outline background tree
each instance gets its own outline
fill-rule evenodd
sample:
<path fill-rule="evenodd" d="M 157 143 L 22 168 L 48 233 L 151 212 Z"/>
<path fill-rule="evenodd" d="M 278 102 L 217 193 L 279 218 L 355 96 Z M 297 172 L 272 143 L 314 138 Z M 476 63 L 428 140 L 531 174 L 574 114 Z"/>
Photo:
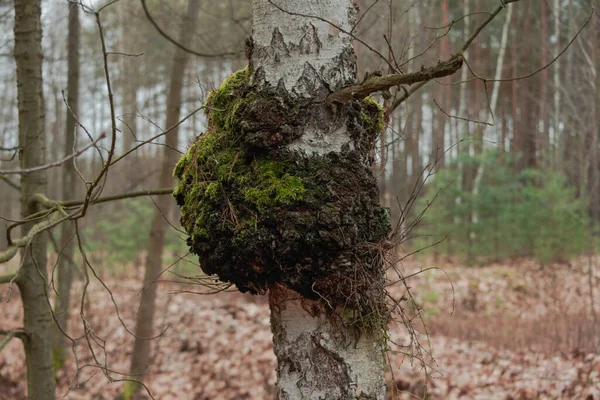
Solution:
<path fill-rule="evenodd" d="M 19 160 L 22 169 L 34 168 L 45 164 L 46 156 L 46 142 L 44 120 L 44 101 L 42 85 L 42 53 L 41 4 L 40 0 L 15 0 L 15 10 L 14 36 L 15 40 L 14 53 L 18 94 L 19 132 Z M 48 279 L 46 264 L 46 238 L 41 236 L 31 238 L 21 251 L 22 264 L 15 279 L 20 291 L 24 309 L 24 318 L 22 338 L 27 362 L 27 384 L 29 397 L 33 399 L 53 399 L 55 388 L 54 368 L 52 354 L 52 317 L 48 310 L 46 286 Z M 21 216 L 25 220 L 40 210 L 39 193 L 46 193 L 47 185 L 46 169 L 22 174 L 20 185 L 21 189 Z M 26 233 L 35 228 L 37 221 L 24 223 L 22 230 Z"/>
<path fill-rule="evenodd" d="M 69 308 L 71 287 L 76 266 L 73 261 L 75 242 L 74 237 L 75 231 L 73 223 L 67 222 L 61 225 L 60 247 L 62 250 L 59 255 L 57 271 L 58 290 L 55 308 L 56 322 L 60 329 L 54 333 L 54 353 L 55 367 L 59 368 L 65 362 L 65 339 L 62 333 L 68 331 Z M 68 17 L 69 23 L 69 29 L 67 49 L 68 53 L 68 73 L 66 122 L 64 155 L 66 157 L 75 151 L 75 137 L 76 125 L 75 116 L 79 115 L 79 89 L 80 61 L 79 57 L 80 35 L 79 6 L 74 3 L 68 3 L 69 11 Z M 74 163 L 65 163 L 62 168 L 62 200 L 74 200 L 74 186 L 78 183 Z"/>
<path fill-rule="evenodd" d="M 165 244 L 165 237 L 169 224 L 168 217 L 173 206 L 171 197 L 162 196 L 157 199 L 150 230 L 150 237 L 148 241 L 147 260 L 139 308 L 137 314 L 134 345 L 130 370 L 130 376 L 138 380 L 142 379 L 149 367 L 150 359 L 150 348 L 153 331 L 157 285 L 155 283 L 159 277 L 162 269 Z M 173 184 L 172 171 L 178 157 L 177 149 L 179 142 L 178 128 L 176 126 L 179 122 L 186 65 L 190 55 L 179 47 L 175 53 L 172 65 L 167 100 L 166 128 L 176 127 L 165 135 L 166 139 L 162 154 L 162 169 L 160 173 L 159 183 L 161 187 L 168 187 Z M 180 30 L 179 43 L 184 47 L 189 47 L 192 42 L 192 38 L 189 34 L 196 24 L 199 8 L 199 0 L 188 0 L 186 16 Z M 140 388 L 135 382 L 128 381 L 125 386 L 124 397 L 127 399 Z"/>
<path fill-rule="evenodd" d="M 598 166 L 597 91 L 590 83 L 598 80 L 597 22 L 588 2 L 574 1 L 521 4 L 491 20 L 463 54 L 469 65 L 453 77 L 398 87 L 372 97 L 385 106 L 386 127 L 370 153 L 383 204 L 391 207 L 393 224 L 403 233 L 401 252 L 413 252 L 447 238 L 427 251 L 437 256 L 433 265 L 450 260 L 486 263 L 526 256 L 540 263 L 571 262 L 581 252 L 591 255 L 596 248 Z M 112 106 L 106 97 L 105 62 L 94 14 L 86 14 L 82 27 L 81 108 L 75 114 L 95 139 L 103 131 L 113 134 L 112 111 L 115 115 L 117 131 L 114 153 L 106 143 L 76 157 L 77 169 L 89 184 L 102 172 L 108 153 L 119 159 L 129 147 L 136 158 L 134 165 L 126 157 L 110 167 L 95 195 L 122 198 L 120 202 L 91 202 L 85 209 L 86 219 L 73 215 L 80 229 L 71 242 L 81 239 L 73 259 L 84 280 L 74 285 L 80 295 L 87 271 L 93 285 L 102 282 L 118 291 L 139 286 L 150 250 L 148 236 L 156 206 L 149 198 L 128 198 L 120 195 L 152 189 L 164 170 L 165 134 L 156 122 L 166 117 L 173 58 L 177 45 L 158 32 L 157 26 L 180 46 L 184 38 L 178 38 L 186 2 L 146 1 L 153 24 L 138 1 L 119 1 L 102 10 L 107 57 L 115 95 Z M 489 3 L 424 0 L 415 5 L 399 1 L 363 1 L 352 34 L 360 73 L 354 83 L 363 83 L 364 71 L 394 72 L 388 61 L 408 75 L 454 55 L 490 15 Z M 205 115 L 193 112 L 204 104 L 204 94 L 244 64 L 240 43 L 249 33 L 251 18 L 250 1 L 200 2 L 200 23 L 189 30 L 193 52 L 201 54 L 232 54 L 227 57 L 193 57 L 182 76 L 181 113 L 187 120 L 178 127 L 179 141 L 168 145 L 180 150 L 202 131 L 213 132 L 224 120 L 217 113 L 233 103 L 225 101 Z M 227 162 L 237 168 L 217 171 L 220 175 L 237 174 L 242 165 L 251 164 L 252 190 L 230 199 L 231 182 L 218 180 L 208 193 L 234 206 L 216 213 L 218 231 L 237 224 L 255 236 L 256 215 L 270 207 L 285 209 L 310 196 L 310 178 L 302 190 L 290 169 L 257 168 L 267 152 L 255 143 L 239 154 L 240 144 L 236 143 Z M 15 68 L 12 63 L 14 11 L 12 4 L 0 4 L 0 62 L 9 67 L 0 69 L 0 215 L 10 220 L 19 220 L 21 183 L 17 154 L 18 106 Z M 69 115 L 61 90 L 67 87 L 67 16 L 63 1 L 47 0 L 42 14 L 44 63 L 42 71 L 46 114 L 44 130 L 51 162 L 60 157 L 67 145 L 65 112 Z M 215 285 L 207 274 L 195 279 L 182 278 L 200 273 L 196 265 L 187 262 L 185 239 L 175 228 L 166 230 L 161 258 L 166 281 L 172 271 L 187 282 Z M 101 315 L 97 301 L 86 296 L 81 320 L 66 329 L 83 338 L 102 330 L 88 317 Z M 61 247 L 69 235 L 46 227 L 42 235 L 48 240 L 48 266 L 55 270 L 56 259 L 62 266 L 67 254 Z M 67 200 L 66 212 L 74 212 L 81 206 L 63 196 L 63 167 L 48 168 L 47 198 Z M 0 234 L 0 258 L 31 238 L 25 228 L 19 242 L 17 221 L 10 243 Z M 11 283 L 21 262 L 18 256 L 1 266 L 0 283 Z M 317 286 L 306 289 L 326 311 L 331 294 Z M 45 288 L 60 320 L 63 296 L 55 297 L 51 277 Z M 263 258 L 250 258 L 256 248 L 244 248 L 241 252 L 260 276 Z M 60 212 L 54 200 L 38 206 L 56 222 Z M 271 113 L 260 113 L 262 127 L 249 126 L 243 129 L 268 132 Z M 297 19 L 326 24 L 332 33 L 337 28 L 305 10 L 306 17 Z M 589 302 L 594 315 L 594 274 L 589 267 Z M 6 344 L 5 338 L 23 337 L 21 329 L 5 329 L 0 348 Z M 127 327 L 137 315 L 124 304 L 121 316 Z M 58 383 L 65 387 L 65 375 L 74 367 L 69 361 L 58 375 Z M 222 86 L 233 94 L 228 99 L 238 99 L 244 90 L 232 89 L 230 80 Z M 175 209 L 160 210 L 173 223 L 179 216 Z M 78 129 L 78 145 L 89 143 L 86 133 Z M 436 141 L 444 141 L 442 158 L 435 156 Z M 119 379 L 100 363 L 92 362 L 112 379 Z M 86 198 L 86 191 L 74 185 L 78 200 Z M 272 179 L 260 186 L 259 169 Z M 345 109 L 337 101 L 330 106 L 333 110 Z M 574 326 L 582 328 L 588 319 L 577 320 Z M 276 151 L 286 154 L 289 142 Z M 273 0 L 283 11 L 289 5 Z M 322 94 L 310 94 L 307 101 L 318 98 Z M 1 220 L 3 230 L 13 222 Z M 270 3 L 264 6 L 286 14 Z M 315 50 L 310 47 L 303 56 L 309 57 Z M 85 338 L 73 345 L 80 350 Z M 55 274 L 59 285 L 67 280 Z M 308 29 L 304 43 L 311 43 Z M 11 292 L 12 284 L 1 287 Z"/>

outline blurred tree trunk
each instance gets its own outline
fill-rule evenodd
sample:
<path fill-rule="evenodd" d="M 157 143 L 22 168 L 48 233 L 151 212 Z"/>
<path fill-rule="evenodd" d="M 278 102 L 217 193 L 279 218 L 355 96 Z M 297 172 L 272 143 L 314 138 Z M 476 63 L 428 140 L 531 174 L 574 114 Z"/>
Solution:
<path fill-rule="evenodd" d="M 515 157 L 519 160 L 518 163 L 520 166 L 524 150 L 524 146 L 523 137 L 521 129 L 520 117 L 518 111 L 519 101 L 517 81 L 513 80 L 511 83 L 511 93 L 512 97 L 511 102 L 511 115 L 513 130 L 512 146 L 511 149 Z M 517 37 L 519 33 L 518 14 L 517 9 L 513 14 L 511 42 L 511 76 L 516 77 L 518 72 L 519 56 L 517 48 Z"/>
<path fill-rule="evenodd" d="M 552 153 L 552 167 L 554 170 L 556 165 L 560 165 L 559 152 L 562 137 L 560 134 L 561 106 L 561 83 L 560 78 L 562 59 L 559 59 L 555 64 L 553 70 L 554 95 L 553 98 L 553 130 Z M 554 48 L 554 57 L 558 57 L 562 44 L 560 39 L 561 23 L 561 15 L 560 0 L 554 0 L 552 9 L 554 13 L 554 36 L 556 40 Z"/>
<path fill-rule="evenodd" d="M 49 130 L 50 137 L 56 138 L 49 143 L 48 154 L 61 154 L 61 145 L 65 142 L 61 140 L 64 127 L 63 120 L 63 99 L 62 94 L 56 82 L 52 82 L 52 97 L 54 105 L 53 109 L 54 113 L 54 122 Z M 48 188 L 47 197 L 54 199 L 60 198 L 62 194 L 62 186 L 61 184 L 63 171 L 59 168 L 54 168 L 49 170 L 47 179 L 51 184 Z M 51 108 L 49 106 L 45 113 L 49 116 Z M 46 104 L 50 103 L 46 100 Z"/>
<path fill-rule="evenodd" d="M 121 59 L 121 83 L 123 106 L 122 149 L 123 153 L 131 149 L 137 133 L 137 95 L 139 83 L 140 65 L 141 58 L 124 56 Z M 135 46 L 135 23 L 133 23 L 136 8 L 139 4 L 139 2 L 128 1 L 123 3 L 124 11 L 124 19 L 122 22 L 122 36 L 121 40 L 123 44 L 122 52 L 126 54 L 133 54 L 137 53 Z M 138 152 L 135 152 L 129 160 L 134 162 Z M 130 163 L 126 160 L 125 164 L 131 167 Z"/>
<path fill-rule="evenodd" d="M 540 142 L 540 148 L 544 154 L 546 160 L 548 159 L 549 143 L 549 125 L 550 121 L 547 112 L 549 100 L 549 93 L 548 89 L 549 83 L 549 72 L 548 68 L 544 68 L 541 72 L 541 76 L 540 91 L 541 93 L 539 101 L 541 130 L 539 144 Z M 541 65 L 547 65 L 549 60 L 549 42 L 548 13 L 548 7 L 546 1 L 540 1 L 541 27 L 540 33 L 541 61 Z"/>
<path fill-rule="evenodd" d="M 54 344 L 54 352 L 55 368 L 60 368 L 65 362 L 65 339 L 63 332 L 67 331 L 69 316 L 69 306 L 74 266 L 72 262 L 75 240 L 72 238 L 75 232 L 73 223 L 67 220 L 61 227 L 60 247 L 62 251 L 59 255 L 57 270 L 58 274 L 57 278 L 58 282 L 57 297 L 55 307 L 56 319 L 60 327 L 55 329 Z M 69 107 L 66 112 L 66 120 L 65 145 L 64 151 L 66 156 L 73 152 L 76 126 L 74 115 L 77 116 L 79 112 L 79 78 L 80 74 L 79 55 L 80 37 L 79 6 L 75 3 L 68 3 L 69 11 L 68 45 L 68 69 L 67 100 Z M 73 162 L 67 162 L 62 167 L 63 176 L 62 191 L 62 200 L 72 200 L 77 177 Z"/>
<path fill-rule="evenodd" d="M 489 139 L 490 135 L 494 141 L 498 141 L 497 127 L 498 123 L 497 112 L 496 113 L 500 89 L 500 81 L 502 77 L 505 56 L 508 39 L 508 35 L 513 8 L 513 4 L 509 4 L 506 10 L 506 15 L 503 27 L 499 51 L 496 64 L 493 87 L 489 98 L 489 102 L 486 120 L 488 125 L 481 128 L 481 139 Z M 476 168 L 473 184 L 472 197 L 474 200 L 478 197 L 481 184 L 485 170 L 485 164 L 483 159 Z M 479 221 L 479 216 L 476 210 L 472 210 L 472 222 L 476 225 Z M 484 143 L 481 143 L 482 151 Z M 495 126 L 490 125 L 495 122 Z M 493 119 L 496 115 L 496 120 Z"/>
<path fill-rule="evenodd" d="M 173 204 L 173 199 L 168 196 L 161 196 L 156 200 L 157 207 L 152 218 L 147 260 L 140 303 L 136 320 L 135 339 L 130 370 L 130 375 L 133 379 L 141 380 L 147 371 L 150 361 L 150 348 L 154 322 L 157 283 L 155 281 L 158 277 L 161 269 L 165 240 L 165 235 L 169 225 L 165 218 Z M 189 54 L 177 47 L 171 71 L 167 102 L 166 128 L 173 126 L 179 121 L 182 98 L 183 79 L 185 75 L 185 69 Z M 172 171 L 179 157 L 177 150 L 179 140 L 178 129 L 174 129 L 166 135 L 166 142 L 163 148 L 162 167 L 159 183 L 159 187 L 168 187 L 173 184 Z M 179 42 L 185 47 L 190 47 L 193 29 L 198 16 L 200 0 L 188 0 L 186 15 L 180 31 Z M 125 398 L 129 398 L 140 388 L 135 382 L 126 382 L 124 394 Z"/>
<path fill-rule="evenodd" d="M 14 55 L 16 66 L 18 97 L 20 164 L 21 168 L 30 168 L 45 164 L 46 136 L 44 124 L 44 108 L 42 70 L 43 55 L 41 46 L 42 34 L 40 0 L 14 0 L 15 13 L 14 36 L 15 40 Z M 55 399 L 55 380 L 52 353 L 52 334 L 53 320 L 46 300 L 47 267 L 46 240 L 45 235 L 37 235 L 30 246 L 24 248 L 21 254 L 23 260 L 16 281 L 21 293 L 24 312 L 24 328 L 28 335 L 23 340 L 26 358 L 28 397 L 33 400 Z M 47 170 L 42 170 L 22 175 L 21 182 L 21 216 L 24 218 L 40 210 L 39 204 L 31 199 L 35 193 L 45 193 L 47 188 Z M 28 232 L 36 223 L 31 222 L 23 225 L 23 232 Z"/>
<path fill-rule="evenodd" d="M 594 112 L 595 116 L 595 130 L 592 134 L 591 146 L 590 181 L 590 210 L 593 221 L 600 222 L 600 50 L 596 47 L 594 48 L 595 60 L 595 88 L 596 92 L 595 101 L 595 108 Z M 592 39 L 592 43 L 600 44 L 600 15 L 596 14 L 594 17 L 594 33 L 595 37 Z"/>
<path fill-rule="evenodd" d="M 536 78 L 521 80 L 522 86 L 519 94 L 521 102 L 520 108 L 522 119 L 522 132 L 524 139 L 524 151 L 523 155 L 522 168 L 535 168 L 537 164 L 537 157 L 538 129 L 539 116 L 537 112 L 537 105 L 534 100 L 538 94 L 538 88 L 536 84 Z M 532 7 L 532 3 L 524 3 L 522 8 L 523 12 L 520 28 L 521 32 L 527 32 L 535 23 L 534 12 Z M 529 70 L 537 65 L 535 61 L 531 62 L 533 58 L 530 53 L 530 49 L 526 47 L 521 47 L 520 66 Z M 525 65 L 522 64 L 525 60 Z"/>
<path fill-rule="evenodd" d="M 433 125 L 432 138 L 431 158 L 430 162 L 436 163 L 438 167 L 443 167 L 445 163 L 445 152 L 446 148 L 445 131 L 447 117 L 442 110 L 449 114 L 451 113 L 450 106 L 449 91 L 448 93 L 449 86 L 443 85 L 438 85 L 436 92 L 437 94 L 436 98 L 432 99 L 432 110 L 434 115 L 435 121 Z M 446 35 L 439 39 L 440 48 L 439 58 L 443 60 L 449 58 L 450 52 L 449 36 Z M 448 0 L 442 0 L 440 11 L 440 26 L 446 26 L 449 22 L 449 9 Z M 433 101 L 437 101 L 437 106 Z M 442 78 L 441 81 L 446 82 Z"/>
<path fill-rule="evenodd" d="M 274 350 L 277 357 L 277 390 L 279 399 L 325 399 L 332 400 L 363 399 L 383 400 L 385 396 L 384 365 L 384 350 L 374 334 L 362 333 L 359 338 L 348 343 L 347 338 L 356 338 L 352 329 L 337 318 L 325 315 L 314 316 L 307 311 L 306 299 L 282 285 L 274 284 L 269 290 Z M 279 0 L 276 5 L 293 14 L 280 11 L 267 0 L 254 0 L 253 55 L 251 61 L 256 76 L 260 77 L 262 84 L 282 91 L 299 100 L 311 99 L 316 102 L 323 98 L 323 94 L 356 79 L 356 62 L 349 36 L 341 35 L 321 20 L 307 19 L 301 15 L 317 15 L 348 30 L 352 29 L 354 9 L 351 0 L 333 0 L 326 2 L 318 0 Z M 323 140 L 316 141 L 302 136 L 299 140 L 300 149 L 307 154 L 327 154 L 340 151 L 341 144 Z M 335 121 L 331 113 L 320 112 L 319 117 L 318 130 Z"/>
<path fill-rule="evenodd" d="M 412 193 L 413 188 L 416 188 L 422 177 L 422 171 L 423 167 L 421 157 L 420 140 L 423 136 L 423 110 L 424 104 L 423 97 L 425 90 L 421 93 L 417 93 L 413 96 L 415 117 L 414 118 L 414 127 L 412 131 L 408 133 L 412 135 L 410 154 L 411 156 L 411 185 L 409 193 Z M 421 23 L 418 28 L 414 28 L 414 35 L 418 35 L 421 49 L 426 47 L 425 27 Z M 425 6 L 419 2 L 415 8 L 415 21 L 419 20 L 422 21 L 426 12 Z M 412 60 L 413 68 L 417 65 L 417 60 Z M 412 26 L 417 24 L 410 24 Z"/>
<path fill-rule="evenodd" d="M 420 152 L 420 137 L 422 136 L 423 128 L 423 94 L 416 94 L 415 97 L 414 113 L 415 111 L 414 125 L 414 129 L 408 133 L 412 136 L 410 152 L 411 158 L 411 186 L 410 191 L 418 185 L 421 179 L 422 170 L 422 166 Z"/>

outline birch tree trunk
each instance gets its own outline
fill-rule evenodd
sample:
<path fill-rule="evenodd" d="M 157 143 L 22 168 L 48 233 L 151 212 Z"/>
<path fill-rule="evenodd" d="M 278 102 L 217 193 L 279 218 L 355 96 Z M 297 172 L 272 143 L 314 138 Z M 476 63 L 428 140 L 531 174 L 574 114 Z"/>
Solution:
<path fill-rule="evenodd" d="M 20 164 L 23 169 L 45 164 L 46 136 L 44 124 L 44 103 L 42 85 L 42 61 L 43 55 L 41 47 L 42 33 L 40 0 L 14 0 L 15 13 L 14 36 L 15 40 L 14 57 L 16 62 L 18 98 Z M 23 340 L 26 358 L 28 398 L 37 400 L 54 399 L 55 382 L 52 353 L 52 334 L 53 320 L 46 301 L 47 263 L 45 235 L 38 235 L 22 252 L 23 261 L 16 280 L 21 293 L 24 311 L 24 328 L 27 334 Z M 23 174 L 21 181 L 21 216 L 26 217 L 40 210 L 39 204 L 31 199 L 35 193 L 46 193 L 47 183 L 46 170 Z M 23 225 L 24 232 L 28 232 L 36 222 L 32 222 Z"/>
<path fill-rule="evenodd" d="M 277 397 L 282 400 L 311 399 L 385 399 L 384 364 L 384 348 L 374 335 L 362 334 L 356 342 L 354 333 L 343 324 L 335 323 L 328 315 L 313 316 L 308 312 L 310 305 L 297 293 L 277 283 L 269 291 L 274 348 L 278 360 L 277 373 Z M 315 0 L 274 0 L 280 10 L 268 0 L 253 0 L 254 17 L 252 65 L 257 80 L 263 79 L 262 84 L 284 90 L 296 99 L 322 102 L 329 92 L 356 81 L 356 64 L 351 38 L 323 20 L 329 21 L 347 31 L 351 31 L 356 12 L 350 0 L 333 0 L 326 2 Z M 289 145 L 289 149 L 319 155 L 340 151 L 352 142 L 349 134 L 344 128 L 334 129 L 332 115 L 322 115 L 318 126 L 306 126 L 300 138 Z M 306 18 L 307 15 L 321 18 Z"/>
<path fill-rule="evenodd" d="M 513 9 L 513 4 L 509 4 L 507 7 L 507 12 L 502 32 L 499 52 L 496 64 L 494 79 L 495 80 L 492 91 L 487 118 L 487 123 L 491 125 L 494 121 L 494 116 L 496 112 L 500 88 L 500 80 L 502 76 L 503 67 L 508 38 L 508 32 L 511 20 Z M 478 167 L 473 186 L 473 195 L 478 196 L 480 184 L 483 176 L 485 167 L 484 163 L 481 163 Z M 492 126 L 488 125 L 484 128 L 483 138 L 490 140 L 488 132 L 493 128 L 493 137 L 490 139 L 497 142 L 499 137 L 497 124 Z M 473 216 L 473 222 L 478 223 L 478 216 L 474 211 Z"/>
<path fill-rule="evenodd" d="M 561 138 L 559 133 L 560 129 L 560 123 L 561 111 L 560 107 L 561 103 L 561 89 L 560 85 L 561 63 L 562 60 L 558 60 L 555 64 L 553 70 L 553 76 L 554 90 L 553 103 L 554 107 L 553 122 L 552 158 L 553 163 L 559 162 L 557 149 Z M 561 17 L 560 0 L 554 0 L 553 4 L 554 20 L 554 35 L 556 40 L 553 57 L 557 57 L 561 50 L 560 32 L 561 26 Z"/>
<path fill-rule="evenodd" d="M 61 233 L 60 246 L 62 250 L 59 256 L 58 271 L 58 294 L 55 307 L 56 319 L 61 329 L 55 329 L 54 350 L 55 368 L 60 368 L 65 360 L 65 339 L 63 333 L 67 331 L 69 315 L 68 311 L 73 277 L 73 267 L 72 260 L 75 241 L 72 236 L 75 232 L 72 221 L 66 221 L 61 226 Z M 76 125 L 74 115 L 77 116 L 79 111 L 79 54 L 80 36 L 79 5 L 72 3 L 68 3 L 69 11 L 68 58 L 68 74 L 67 101 L 71 110 L 67 109 L 65 140 L 65 156 L 72 154 L 74 145 Z M 64 201 L 73 199 L 74 186 L 76 182 L 76 173 L 73 162 L 67 162 L 62 166 L 63 178 L 62 197 Z"/>
<path fill-rule="evenodd" d="M 150 361 L 150 339 L 153 335 L 157 279 L 161 271 L 162 259 L 168 223 L 165 219 L 173 205 L 172 198 L 165 196 L 160 196 L 156 201 L 157 207 L 152 218 L 147 260 L 140 303 L 136 319 L 135 339 L 130 370 L 130 376 L 137 380 L 141 380 L 147 371 Z M 167 115 L 165 129 L 174 125 L 179 121 L 180 115 L 182 91 L 186 65 L 189 59 L 189 55 L 178 47 L 175 53 L 170 79 L 167 102 Z M 159 187 L 168 187 L 173 183 L 172 171 L 179 157 L 177 150 L 179 139 L 177 127 L 166 135 L 166 142 L 163 148 L 162 167 L 159 183 Z M 181 28 L 179 42 L 185 47 L 189 47 L 192 37 L 189 32 L 193 32 L 199 9 L 200 0 L 188 0 L 186 16 Z M 138 384 L 127 382 L 124 393 L 124 398 L 129 399 L 133 393 L 139 389 Z"/>

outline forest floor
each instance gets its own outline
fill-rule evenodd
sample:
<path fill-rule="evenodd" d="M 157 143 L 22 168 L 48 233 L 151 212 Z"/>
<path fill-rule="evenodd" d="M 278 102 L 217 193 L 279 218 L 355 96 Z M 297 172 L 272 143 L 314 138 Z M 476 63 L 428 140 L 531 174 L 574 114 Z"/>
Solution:
<path fill-rule="evenodd" d="M 429 333 L 429 341 L 423 333 L 418 339 L 431 356 L 426 358 L 427 376 L 418 360 L 397 353 L 390 353 L 390 385 L 389 398 L 422 398 L 426 387 L 428 399 L 600 399 L 600 325 L 593 317 L 600 309 L 600 258 L 591 261 L 592 275 L 588 273 L 588 259 L 582 259 L 567 265 L 540 266 L 530 261 L 514 261 L 477 268 L 419 259 L 403 262 L 403 272 L 406 276 L 421 269 L 437 267 L 411 277 L 408 284 L 414 297 L 404 314 L 414 316 L 420 308 Z M 160 281 L 157 328 L 165 332 L 153 342 L 153 365 L 144 381 L 155 399 L 274 399 L 275 376 L 268 307 L 264 298 L 234 293 L 221 293 L 209 296 L 193 293 L 198 287 Z M 133 339 L 126 329 L 133 329 L 140 285 L 134 277 L 105 279 L 119 307 L 120 322 L 109 294 L 96 280 L 91 282 L 82 311 L 97 340 L 90 341 L 97 359 L 106 369 L 97 368 L 85 340 L 77 340 L 72 349 L 78 358 L 79 374 L 72 353 L 66 367 L 58 373 L 58 399 L 114 399 L 123 383 L 108 381 L 105 373 L 117 380 L 128 368 Z M 18 340 L 12 340 L 0 353 L 0 399 L 24 399 L 25 371 L 23 349 Z M 14 288 L 7 304 L 8 286 L 0 286 L 0 329 L 21 327 L 22 311 L 18 290 Z M 77 283 L 71 313 L 71 336 L 78 339 L 83 333 L 80 298 L 83 284 Z M 402 345 L 408 344 L 408 335 L 401 325 L 393 324 L 390 339 Z M 397 284 L 389 289 L 397 297 L 407 292 L 403 284 Z"/>

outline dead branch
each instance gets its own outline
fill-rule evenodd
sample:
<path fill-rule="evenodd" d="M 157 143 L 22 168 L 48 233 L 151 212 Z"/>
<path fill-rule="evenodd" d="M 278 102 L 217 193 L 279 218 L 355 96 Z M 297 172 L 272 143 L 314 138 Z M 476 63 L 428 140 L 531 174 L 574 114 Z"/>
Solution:
<path fill-rule="evenodd" d="M 464 43 L 460 50 L 455 56 L 451 57 L 449 61 L 458 56 L 462 57 L 465 52 L 476 38 L 481 32 L 490 22 L 494 20 L 497 15 L 505 8 L 506 8 L 509 3 L 513 3 L 520 0 L 501 0 L 501 4 L 491 13 L 489 15 L 487 19 L 480 24 Z M 411 90 L 405 92 L 402 96 L 395 100 L 392 105 L 391 110 L 395 109 L 429 81 L 422 81 L 417 85 L 411 88 Z"/>
<path fill-rule="evenodd" d="M 9 186 L 14 189 L 18 191 L 22 190 L 21 189 L 20 185 L 17 184 L 12 181 L 6 176 L 2 174 L 0 174 L 0 179 L 4 181 Z"/>
<path fill-rule="evenodd" d="M 24 236 L 13 241 L 10 237 L 10 231 L 16 227 L 36 217 L 38 213 L 32 215 L 28 219 L 16 222 L 7 229 L 7 237 L 9 244 L 8 249 L 0 254 L 0 263 L 7 262 L 16 255 L 19 248 L 26 247 L 33 239 L 37 235 L 53 227 L 67 219 L 71 219 L 76 220 L 83 217 L 79 211 L 69 214 L 66 213 L 65 208 L 86 205 L 86 200 L 57 201 L 48 199 L 43 195 L 38 193 L 33 196 L 33 200 L 47 208 L 39 212 L 40 213 L 45 213 L 49 218 L 37 224 Z M 135 192 L 97 198 L 89 200 L 88 205 L 131 198 L 154 195 L 163 195 L 172 194 L 173 188 L 165 188 L 161 189 Z M 6 283 L 1 281 L 0 283 Z"/>
<path fill-rule="evenodd" d="M 152 24 L 159 33 L 162 36 L 170 42 L 182 50 L 186 52 L 200 57 L 211 58 L 230 56 L 233 56 L 239 54 L 236 52 L 226 52 L 214 54 L 201 53 L 184 46 L 174 39 L 167 33 L 161 28 L 152 16 L 149 11 L 145 0 L 140 0 L 145 14 L 150 23 Z"/>
<path fill-rule="evenodd" d="M 352 99 L 362 99 L 375 92 L 385 90 L 395 86 L 404 85 L 410 85 L 421 82 L 426 82 L 436 78 L 448 76 L 453 74 L 461 68 L 463 61 L 462 55 L 458 55 L 445 62 L 439 62 L 436 66 L 427 68 L 422 67 L 420 71 L 406 74 L 394 74 L 379 76 L 373 76 L 367 79 L 362 83 L 354 85 L 348 86 L 330 94 L 326 100 L 332 102 L 345 103 Z"/>
<path fill-rule="evenodd" d="M 16 275 L 17 274 L 10 274 L 8 275 L 4 275 L 0 276 L 0 284 L 5 284 L 9 283 L 15 279 Z"/>
<path fill-rule="evenodd" d="M 106 137 L 106 133 L 102 132 L 98 138 L 94 141 L 81 149 L 62 159 L 48 164 L 40 165 L 30 168 L 26 169 L 4 170 L 0 170 L 0 176 L 5 175 L 20 175 L 39 171 L 48 169 L 59 166 L 65 163 L 70 160 L 79 156 L 92 147 L 96 146 L 99 141 Z M 6 180 L 3 176 L 2 179 Z"/>
<path fill-rule="evenodd" d="M 27 335 L 26 331 L 22 328 L 18 328 L 16 329 L 6 330 L 0 329 L 0 335 L 5 335 L 6 337 L 0 343 L 0 351 L 9 343 L 11 339 L 15 338 L 23 339 L 27 337 Z"/>
<path fill-rule="evenodd" d="M 167 195 L 173 193 L 173 188 L 163 188 L 161 189 L 149 190 L 145 190 L 114 195 L 95 198 L 97 199 L 92 200 L 91 204 L 97 204 L 126 199 L 146 196 L 159 195 Z M 71 207 L 84 204 L 84 200 L 72 200 L 68 201 L 61 201 L 56 203 L 64 207 Z"/>

